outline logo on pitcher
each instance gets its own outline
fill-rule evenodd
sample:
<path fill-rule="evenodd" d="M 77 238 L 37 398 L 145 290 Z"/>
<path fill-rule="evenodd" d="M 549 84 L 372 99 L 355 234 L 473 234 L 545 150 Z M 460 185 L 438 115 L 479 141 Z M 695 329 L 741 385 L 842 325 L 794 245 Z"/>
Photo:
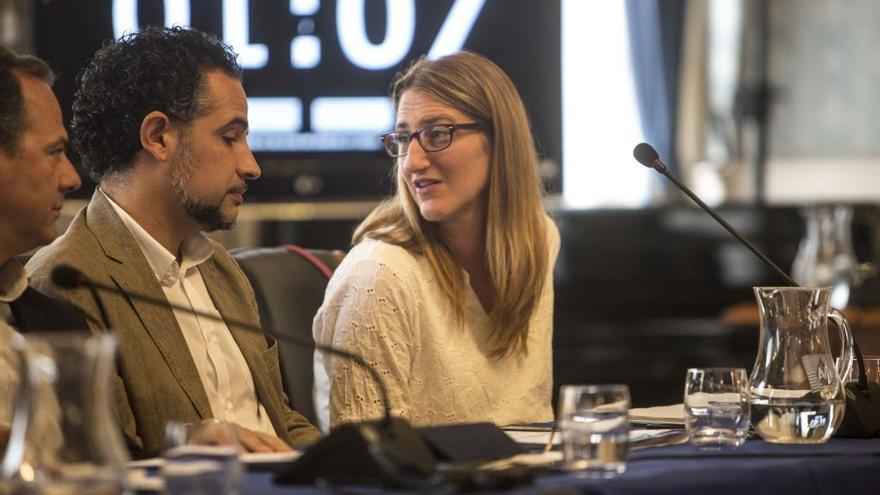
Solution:
<path fill-rule="evenodd" d="M 836 381 L 836 371 L 824 354 L 810 354 L 803 356 L 802 360 L 806 373 L 808 381 L 812 390 L 818 390 L 829 387 L 834 385 Z"/>

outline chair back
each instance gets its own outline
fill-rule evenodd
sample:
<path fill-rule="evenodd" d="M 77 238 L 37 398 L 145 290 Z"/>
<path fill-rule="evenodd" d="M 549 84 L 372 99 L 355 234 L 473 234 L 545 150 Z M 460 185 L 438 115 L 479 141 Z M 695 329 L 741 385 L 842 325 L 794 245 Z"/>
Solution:
<path fill-rule="evenodd" d="M 276 247 L 241 248 L 229 251 L 237 260 L 253 286 L 263 327 L 273 333 L 285 335 L 292 335 L 313 343 L 312 321 L 323 301 L 324 293 L 330 277 L 344 256 L 342 251 L 306 249 L 298 246 L 288 245 Z M 278 346 L 283 382 L 292 407 L 314 424 L 318 421 L 312 393 L 313 381 L 313 361 L 314 347 L 304 348 L 278 340 Z"/>

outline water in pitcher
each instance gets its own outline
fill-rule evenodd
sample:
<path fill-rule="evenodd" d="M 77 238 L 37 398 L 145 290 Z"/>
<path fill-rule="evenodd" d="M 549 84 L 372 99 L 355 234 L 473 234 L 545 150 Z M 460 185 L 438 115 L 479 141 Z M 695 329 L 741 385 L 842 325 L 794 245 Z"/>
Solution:
<path fill-rule="evenodd" d="M 772 443 L 783 443 L 790 444 L 823 442 L 828 440 L 842 420 L 844 409 L 844 401 L 840 399 L 818 402 L 793 399 L 776 399 L 771 401 L 766 400 L 753 400 L 751 406 L 753 426 L 765 441 Z"/>

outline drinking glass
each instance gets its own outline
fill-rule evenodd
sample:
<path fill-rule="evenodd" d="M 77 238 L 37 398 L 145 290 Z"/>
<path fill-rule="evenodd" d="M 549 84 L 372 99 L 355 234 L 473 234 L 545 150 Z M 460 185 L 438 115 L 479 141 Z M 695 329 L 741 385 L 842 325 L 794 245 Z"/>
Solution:
<path fill-rule="evenodd" d="M 166 441 L 165 462 L 162 467 L 162 474 L 168 495 L 235 495 L 240 492 L 243 476 L 243 469 L 238 457 L 240 452 L 239 444 L 235 430 L 230 424 L 214 420 L 207 420 L 197 424 L 186 424 L 171 422 L 166 425 Z"/>
<path fill-rule="evenodd" d="M 566 385 L 561 388 L 559 406 L 559 430 L 561 434 L 564 459 L 564 468 L 581 477 L 596 478 L 611 478 L 616 477 L 625 472 L 629 429 L 627 414 L 630 407 L 630 394 L 627 385 Z"/>
<path fill-rule="evenodd" d="M 684 405 L 686 420 L 686 427 L 690 441 L 695 447 L 709 449 L 735 448 L 744 444 L 747 435 L 750 419 L 750 406 L 748 394 L 748 382 L 745 369 L 739 368 L 691 368 L 687 373 L 684 394 Z"/>

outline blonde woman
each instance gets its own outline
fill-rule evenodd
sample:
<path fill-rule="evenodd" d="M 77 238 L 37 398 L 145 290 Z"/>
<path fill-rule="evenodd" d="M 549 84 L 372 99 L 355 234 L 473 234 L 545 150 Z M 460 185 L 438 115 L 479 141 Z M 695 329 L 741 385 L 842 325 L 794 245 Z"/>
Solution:
<path fill-rule="evenodd" d="M 551 421 L 552 359 L 551 353 L 553 296 L 552 272 L 559 246 L 558 230 L 543 210 L 536 152 L 524 106 L 512 82 L 495 64 L 478 54 L 462 52 L 435 60 L 421 59 L 396 78 L 391 91 L 396 111 L 396 130 L 381 137 L 387 152 L 396 160 L 397 193 L 377 207 L 353 233 L 354 246 L 332 278 L 313 326 L 315 341 L 356 351 L 375 367 L 387 382 L 391 411 L 418 426 L 483 421 L 505 424 Z M 363 370 L 335 357 L 317 354 L 315 371 L 328 377 L 330 425 L 379 417 L 383 410 L 376 384 Z"/>

